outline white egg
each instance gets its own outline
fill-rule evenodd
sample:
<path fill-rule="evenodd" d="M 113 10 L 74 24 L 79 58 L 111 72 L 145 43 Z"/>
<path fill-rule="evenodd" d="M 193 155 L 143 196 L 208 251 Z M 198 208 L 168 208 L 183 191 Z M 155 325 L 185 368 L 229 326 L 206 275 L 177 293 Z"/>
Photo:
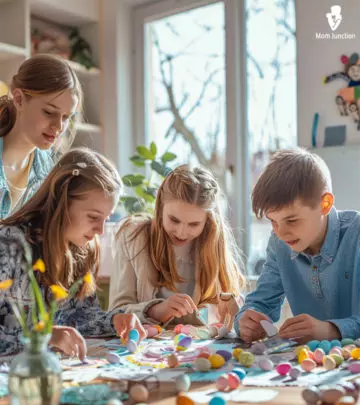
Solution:
<path fill-rule="evenodd" d="M 176 388 L 178 392 L 186 392 L 190 389 L 191 381 L 188 375 L 184 374 L 176 378 Z"/>

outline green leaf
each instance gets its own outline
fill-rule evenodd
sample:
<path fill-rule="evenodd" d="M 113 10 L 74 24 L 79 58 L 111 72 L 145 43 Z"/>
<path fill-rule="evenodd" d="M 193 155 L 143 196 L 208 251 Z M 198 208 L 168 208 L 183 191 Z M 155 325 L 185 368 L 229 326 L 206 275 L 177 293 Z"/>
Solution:
<path fill-rule="evenodd" d="M 163 163 L 169 162 L 175 160 L 177 158 L 177 154 L 176 156 L 175 154 L 170 152 L 167 152 L 162 155 L 161 159 Z"/>
<path fill-rule="evenodd" d="M 152 153 L 150 149 L 143 145 L 140 145 L 136 147 L 137 151 L 142 158 L 150 160 L 154 160 L 155 158 L 154 154 Z"/>
<path fill-rule="evenodd" d="M 165 165 L 160 163 L 156 161 L 152 161 L 151 164 L 151 168 L 161 176 L 164 177 L 166 177 L 172 170 Z"/>
<path fill-rule="evenodd" d="M 139 174 L 135 174 L 135 175 L 130 174 L 122 177 L 122 180 L 125 186 L 130 187 L 135 187 L 142 184 L 145 178 L 145 176 Z"/>
<path fill-rule="evenodd" d="M 45 308 L 43 299 L 41 291 L 33 272 L 32 268 L 30 271 L 29 269 L 29 276 L 31 284 L 33 294 L 34 294 L 35 301 L 37 305 L 39 311 L 40 319 L 44 319 L 45 315 Z"/>
<path fill-rule="evenodd" d="M 122 197 L 120 200 L 123 204 L 127 212 L 130 214 L 136 213 L 144 211 L 146 204 L 145 200 L 141 198 L 135 197 Z"/>
<path fill-rule="evenodd" d="M 141 167 L 145 166 L 145 161 L 143 157 L 142 159 L 142 157 L 138 155 L 135 155 L 131 157 L 130 160 L 133 164 L 139 167 Z"/>
<path fill-rule="evenodd" d="M 155 143 L 153 142 L 151 142 L 150 146 L 150 150 L 154 156 L 155 159 L 157 152 L 157 147 Z"/>
<path fill-rule="evenodd" d="M 146 202 L 153 203 L 155 200 L 154 196 L 151 194 L 147 192 L 147 188 L 144 189 L 143 187 L 139 186 L 135 188 L 135 190 L 138 195 L 143 198 Z"/>

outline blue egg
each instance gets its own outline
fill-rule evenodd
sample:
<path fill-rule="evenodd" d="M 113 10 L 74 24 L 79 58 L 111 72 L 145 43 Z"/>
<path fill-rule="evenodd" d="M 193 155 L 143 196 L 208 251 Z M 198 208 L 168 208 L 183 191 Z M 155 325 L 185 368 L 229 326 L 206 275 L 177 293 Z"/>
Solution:
<path fill-rule="evenodd" d="M 338 340 L 333 340 L 329 343 L 331 343 L 331 347 L 336 347 L 334 346 L 341 347 L 342 347 L 342 345 L 340 341 Z"/>
<path fill-rule="evenodd" d="M 237 367 L 233 369 L 232 368 L 232 372 L 236 374 L 239 378 L 241 380 L 243 380 L 244 379 L 246 375 L 246 372 L 243 368 Z"/>
<path fill-rule="evenodd" d="M 121 363 L 121 360 L 119 355 L 114 352 L 110 352 L 106 354 L 106 359 L 109 363 L 113 364 L 117 364 Z"/>
<path fill-rule="evenodd" d="M 139 333 L 137 329 L 132 329 L 129 333 L 129 340 L 132 340 L 136 342 L 137 343 L 139 339 Z"/>
<path fill-rule="evenodd" d="M 317 347 L 318 349 L 320 342 L 321 341 L 315 340 L 313 340 L 309 342 L 308 341 L 307 345 L 311 351 L 315 351 Z"/>
<path fill-rule="evenodd" d="M 219 395 L 217 395 L 213 397 L 212 398 L 209 403 L 209 405 L 224 405 L 226 404 L 226 400 L 221 396 Z"/>
<path fill-rule="evenodd" d="M 320 342 L 319 347 L 320 348 L 324 350 L 325 354 L 328 354 L 331 348 L 331 343 L 329 341 L 325 340 L 324 340 Z"/>

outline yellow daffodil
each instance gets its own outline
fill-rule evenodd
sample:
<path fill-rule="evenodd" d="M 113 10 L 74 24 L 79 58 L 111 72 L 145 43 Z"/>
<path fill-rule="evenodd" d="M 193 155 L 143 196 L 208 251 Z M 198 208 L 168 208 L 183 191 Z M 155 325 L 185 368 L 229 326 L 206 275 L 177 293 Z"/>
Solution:
<path fill-rule="evenodd" d="M 11 287 L 13 283 L 14 282 L 10 279 L 7 279 L 7 280 L 0 282 L 0 290 L 5 290 Z"/>
<path fill-rule="evenodd" d="M 35 325 L 33 329 L 35 330 L 33 331 L 39 332 L 43 331 L 45 327 L 45 323 L 43 321 L 39 321 L 37 325 Z"/>
<path fill-rule="evenodd" d="M 89 272 L 83 277 L 83 281 L 88 284 L 91 284 L 92 282 L 92 276 L 91 272 Z"/>
<path fill-rule="evenodd" d="M 54 296 L 55 300 L 60 300 L 64 299 L 68 297 L 68 293 L 61 287 L 57 285 L 51 285 L 50 288 Z"/>
<path fill-rule="evenodd" d="M 40 271 L 42 273 L 46 272 L 45 271 L 45 264 L 43 260 L 41 259 L 37 259 L 37 260 L 33 266 L 33 270 L 36 271 Z"/>

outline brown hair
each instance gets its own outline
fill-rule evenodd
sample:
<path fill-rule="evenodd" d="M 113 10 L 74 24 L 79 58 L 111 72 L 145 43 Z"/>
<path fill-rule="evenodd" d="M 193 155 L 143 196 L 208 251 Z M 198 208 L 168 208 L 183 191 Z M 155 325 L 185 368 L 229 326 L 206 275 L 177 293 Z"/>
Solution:
<path fill-rule="evenodd" d="M 332 191 L 331 175 L 326 163 L 317 155 L 302 148 L 295 148 L 297 149 L 282 150 L 274 154 L 271 160 L 259 178 L 252 192 L 252 209 L 258 219 L 262 218 L 268 210 L 277 210 L 289 205 L 293 204 L 295 200 L 299 199 L 306 205 L 310 207 L 315 207 L 319 202 L 321 197 L 324 193 Z"/>
<path fill-rule="evenodd" d="M 85 148 L 73 149 L 62 157 L 49 174 L 33 197 L 28 201 L 14 214 L 0 222 L 1 225 L 9 225 L 20 226 L 25 229 L 27 240 L 34 246 L 41 245 L 40 254 L 46 265 L 46 271 L 41 276 L 41 281 L 47 288 L 52 284 L 57 284 L 67 289 L 76 280 L 83 276 L 90 270 L 96 278 L 99 268 L 99 243 L 97 239 L 88 243 L 83 249 L 72 245 L 68 246 L 63 236 L 69 223 L 69 207 L 72 199 L 81 199 L 88 191 L 96 189 L 103 190 L 108 196 L 117 196 L 122 189 L 122 182 L 116 169 L 110 161 L 100 154 Z M 79 294 L 79 298 L 92 294 L 96 288 L 95 283 L 89 286 L 85 284 Z"/>
<path fill-rule="evenodd" d="M 67 62 L 59 56 L 47 54 L 38 54 L 24 61 L 19 68 L 18 72 L 14 75 L 10 84 L 10 94 L 16 89 L 20 89 L 28 97 L 35 97 L 39 95 L 45 95 L 62 92 L 66 90 L 72 90 L 73 94 L 79 99 L 79 108 L 81 107 L 83 95 L 81 85 L 76 75 L 73 70 Z M 16 110 L 12 98 L 6 95 L 0 98 L 0 137 L 6 136 L 10 132 L 14 125 L 16 120 Z M 69 133 L 69 140 L 64 137 L 60 137 L 60 142 L 56 149 L 64 148 L 62 144 L 66 143 L 70 146 L 74 137 L 74 133 Z"/>
<path fill-rule="evenodd" d="M 242 273 L 243 265 L 241 256 L 231 231 L 221 213 L 219 205 L 220 193 L 219 185 L 210 171 L 200 167 L 193 168 L 184 165 L 177 168 L 168 175 L 158 189 L 155 206 L 154 216 L 135 229 L 130 240 L 145 232 L 145 238 L 148 242 L 147 246 L 152 263 L 159 274 L 159 286 L 164 286 L 172 291 L 176 291 L 175 283 L 182 282 L 177 272 L 174 255 L 171 246 L 171 242 L 163 227 L 163 211 L 164 203 L 169 200 L 178 200 L 197 205 L 208 212 L 206 224 L 201 234 L 196 238 L 194 246 L 195 261 L 199 275 L 199 281 L 201 294 L 199 303 L 217 303 L 218 293 L 223 292 L 232 292 L 238 297 L 245 284 L 245 279 Z M 125 227 L 130 225 L 134 219 L 130 217 L 124 224 Z M 119 233 L 125 228 L 121 227 Z"/>

